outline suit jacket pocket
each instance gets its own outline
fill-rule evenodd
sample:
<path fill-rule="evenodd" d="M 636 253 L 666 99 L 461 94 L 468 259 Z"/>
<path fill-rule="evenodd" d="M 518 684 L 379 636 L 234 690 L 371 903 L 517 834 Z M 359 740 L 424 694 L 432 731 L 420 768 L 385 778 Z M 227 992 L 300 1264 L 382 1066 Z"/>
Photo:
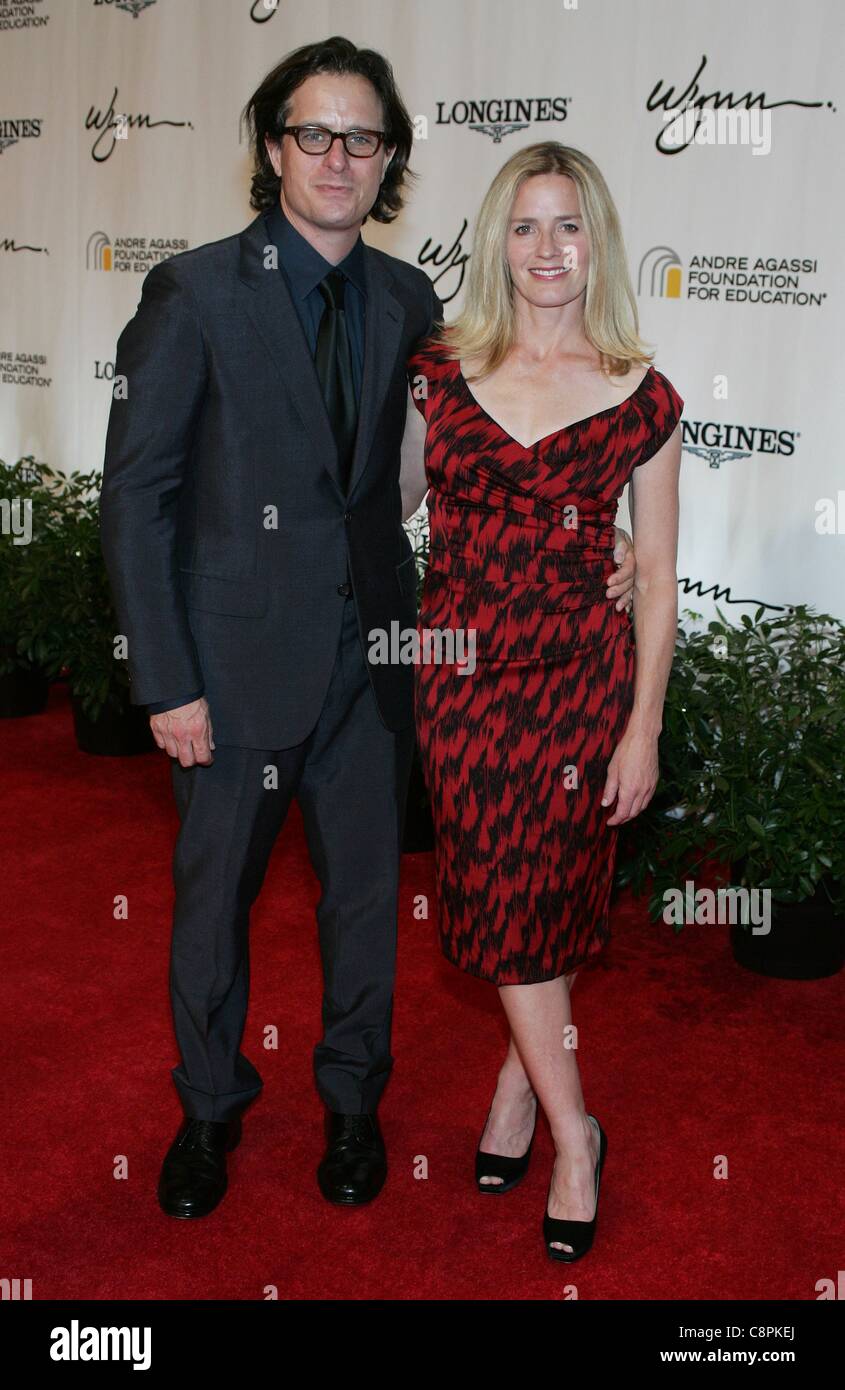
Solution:
<path fill-rule="evenodd" d="M 400 590 L 407 597 L 416 598 L 416 578 L 415 555 L 412 554 L 396 566 L 396 575 Z"/>
<path fill-rule="evenodd" d="M 187 606 L 195 609 L 234 616 L 259 617 L 266 613 L 269 602 L 269 588 L 266 581 L 255 578 L 228 579 L 180 568 L 182 588 Z"/>

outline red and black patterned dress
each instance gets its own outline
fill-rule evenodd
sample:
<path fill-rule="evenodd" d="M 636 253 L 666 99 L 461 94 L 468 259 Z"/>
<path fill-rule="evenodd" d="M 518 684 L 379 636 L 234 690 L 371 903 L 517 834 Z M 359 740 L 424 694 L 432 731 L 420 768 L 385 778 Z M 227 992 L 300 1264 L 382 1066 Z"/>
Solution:
<path fill-rule="evenodd" d="M 665 443 L 680 419 L 684 403 L 667 379 L 652 366 L 629 398 L 523 448 L 476 401 L 456 362 L 430 342 L 407 361 L 409 385 L 427 424 L 425 449 L 431 548 L 419 616 L 420 653 L 415 668 L 416 731 L 433 813 L 441 949 L 462 970 L 502 985 L 546 981 L 571 971 L 601 951 L 609 936 L 608 914 L 618 828 L 605 825 L 616 806 L 600 806 L 609 760 L 625 729 L 633 701 L 635 654 L 632 618 L 605 595 L 613 564 L 615 505 L 632 473 Z M 425 644 L 425 630 L 464 630 L 456 660 L 436 660 L 437 640 Z"/>

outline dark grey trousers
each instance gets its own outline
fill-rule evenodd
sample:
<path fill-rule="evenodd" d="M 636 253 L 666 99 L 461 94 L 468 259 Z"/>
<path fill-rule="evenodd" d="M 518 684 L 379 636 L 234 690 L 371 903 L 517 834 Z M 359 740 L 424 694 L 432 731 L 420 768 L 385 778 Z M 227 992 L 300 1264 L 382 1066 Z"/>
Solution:
<path fill-rule="evenodd" d="M 175 899 L 170 968 L 171 1003 L 181 1062 L 172 1073 L 186 1115 L 208 1120 L 230 1120 L 254 1099 L 264 1084 L 255 1066 L 239 1051 L 249 1002 L 249 911 L 262 885 L 271 851 L 294 796 L 301 807 L 311 860 L 321 884 L 317 918 L 323 973 L 323 1037 L 313 1053 L 317 1091 L 330 1110 L 346 1113 L 374 1112 L 394 1062 L 390 1050 L 397 916 L 397 890 L 406 796 L 414 741 L 413 726 L 394 734 L 381 723 L 366 668 L 353 599 L 347 598 L 333 674 L 317 725 L 300 745 L 273 751 L 217 745 L 211 766 L 172 764 L 173 787 L 181 822 L 173 859 Z M 278 903 L 278 917 L 284 921 L 284 902 Z"/>

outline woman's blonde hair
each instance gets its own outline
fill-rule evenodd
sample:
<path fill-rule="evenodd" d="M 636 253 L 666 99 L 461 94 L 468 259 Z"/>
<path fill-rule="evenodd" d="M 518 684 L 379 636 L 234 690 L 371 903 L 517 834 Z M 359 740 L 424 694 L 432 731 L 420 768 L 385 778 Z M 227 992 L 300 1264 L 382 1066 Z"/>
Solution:
<path fill-rule="evenodd" d="M 519 190 L 527 178 L 554 173 L 570 177 L 577 187 L 582 218 L 590 250 L 584 309 L 584 334 L 600 354 L 603 371 L 612 375 L 625 375 L 632 365 L 649 365 L 654 355 L 639 337 L 637 305 L 630 278 L 619 217 L 604 177 L 594 162 L 582 151 L 554 142 L 543 142 L 526 147 L 512 156 L 497 173 L 483 201 L 477 218 L 463 308 L 454 322 L 439 329 L 435 339 L 451 359 L 481 358 L 481 370 L 469 379 L 474 381 L 494 371 L 516 342 L 516 318 L 507 252 L 510 217 Z"/>

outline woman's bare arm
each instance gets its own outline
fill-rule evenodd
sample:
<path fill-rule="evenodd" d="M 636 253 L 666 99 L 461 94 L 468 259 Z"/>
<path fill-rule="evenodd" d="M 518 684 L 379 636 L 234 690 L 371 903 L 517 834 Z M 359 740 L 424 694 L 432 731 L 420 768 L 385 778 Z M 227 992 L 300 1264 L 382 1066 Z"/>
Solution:
<path fill-rule="evenodd" d="M 618 805 L 608 824 L 619 824 L 636 816 L 650 801 L 658 781 L 657 742 L 662 726 L 663 707 L 675 644 L 678 618 L 677 559 L 679 505 L 678 486 L 681 457 L 681 425 L 653 457 L 633 472 L 630 508 L 636 558 L 633 607 L 636 650 L 636 671 L 633 709 L 622 741 L 611 759 L 603 802 L 608 805 L 618 793 Z"/>
<path fill-rule="evenodd" d="M 678 487 L 681 457 L 681 429 L 679 425 L 661 449 L 649 460 L 635 470 L 632 481 L 635 515 L 632 508 L 632 524 L 637 562 L 634 590 L 634 615 L 637 661 L 633 720 L 658 733 L 662 725 L 662 711 L 676 637 L 678 612 L 677 579 L 677 558 L 679 511 Z"/>
<path fill-rule="evenodd" d="M 405 430 L 401 447 L 400 485 L 402 497 L 402 520 L 407 521 L 418 510 L 428 490 L 424 464 L 424 449 L 427 425 L 413 398 L 409 387 Z"/>

